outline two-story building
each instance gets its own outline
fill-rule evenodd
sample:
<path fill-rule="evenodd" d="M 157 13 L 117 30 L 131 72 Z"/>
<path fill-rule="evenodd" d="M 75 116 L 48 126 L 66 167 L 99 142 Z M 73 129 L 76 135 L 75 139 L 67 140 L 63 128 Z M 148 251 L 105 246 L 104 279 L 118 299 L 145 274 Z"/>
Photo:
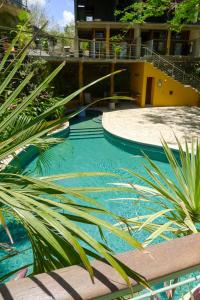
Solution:
<path fill-rule="evenodd" d="M 92 41 L 89 46 L 91 53 L 98 55 L 99 52 L 106 55 L 113 54 L 115 50 L 119 52 L 119 46 L 118 49 L 112 39 L 118 35 L 123 36 L 123 41 L 121 41 L 121 56 L 134 56 L 139 57 L 142 53 L 142 45 L 145 46 L 163 55 L 189 55 L 200 56 L 200 24 L 195 24 L 185 25 L 180 33 L 170 32 L 166 17 L 152 18 L 147 22 L 141 25 L 135 25 L 127 23 L 122 23 L 116 15 L 115 17 L 115 10 L 117 9 L 121 10 L 131 4 L 133 0 L 80 0 L 75 0 L 76 40 L 77 38 L 76 51 L 80 50 L 82 41 Z"/>
<path fill-rule="evenodd" d="M 200 78 L 186 72 L 183 63 L 189 60 L 200 59 L 200 25 L 198 22 L 184 25 L 179 33 L 171 31 L 166 16 L 153 18 L 142 24 L 133 24 L 121 22 L 118 16 L 115 15 L 115 10 L 121 10 L 133 2 L 133 0 L 74 0 L 76 33 L 75 38 L 75 55 L 79 61 L 79 86 L 83 86 L 93 68 L 88 64 L 100 62 L 101 64 L 100 70 L 104 64 L 110 65 L 110 72 L 123 67 L 127 70 L 126 75 L 121 76 L 121 84 L 111 77 L 109 91 L 110 95 L 121 93 L 126 89 L 128 93 L 136 99 L 138 104 L 142 107 L 146 105 L 160 106 L 177 105 L 197 105 L 199 100 L 200 84 Z M 91 68 L 85 80 L 83 64 L 85 68 Z M 83 103 L 84 99 L 82 94 L 81 98 Z M 105 85 L 104 90 L 109 90 Z"/>

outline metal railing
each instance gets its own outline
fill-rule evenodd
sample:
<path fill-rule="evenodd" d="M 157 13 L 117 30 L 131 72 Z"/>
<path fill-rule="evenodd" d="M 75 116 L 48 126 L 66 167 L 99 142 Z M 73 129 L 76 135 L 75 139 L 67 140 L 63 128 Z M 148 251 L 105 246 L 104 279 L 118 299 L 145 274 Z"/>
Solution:
<path fill-rule="evenodd" d="M 80 58 L 90 60 L 124 60 L 136 60 L 152 62 L 154 66 L 160 69 L 170 76 L 179 81 L 185 85 L 189 85 L 200 91 L 200 78 L 193 74 L 188 74 L 182 69 L 177 67 L 176 64 L 170 61 L 170 57 L 165 58 L 159 54 L 147 47 L 142 45 L 139 50 L 135 43 L 130 44 L 126 42 L 110 42 L 108 46 L 104 40 L 83 40 L 79 39 L 76 41 L 72 39 L 67 41 L 63 38 L 63 40 L 57 39 L 56 45 L 51 45 L 49 44 L 47 49 L 36 47 L 30 50 L 30 55 L 39 55 L 45 57 L 49 56 L 53 56 L 69 58 Z M 76 47 L 74 47 L 75 41 L 76 43 Z"/>
<path fill-rule="evenodd" d="M 110 42 L 108 46 L 105 41 L 95 40 L 87 40 L 89 41 L 79 39 L 78 42 L 78 49 L 79 54 L 83 57 L 87 57 L 99 59 L 104 58 L 104 59 L 108 58 L 109 59 L 135 59 L 136 57 L 136 46 L 134 42 L 130 44 L 126 42 Z"/>
<path fill-rule="evenodd" d="M 162 287 L 156 289 L 156 287 L 154 290 L 140 293 L 134 295 L 134 297 L 128 300 L 140 300 L 147 299 L 156 300 L 163 299 L 163 298 L 168 300 L 179 299 L 183 300 L 196 299 L 195 294 L 200 292 L 200 275 L 192 274 L 191 273 L 191 277 L 187 278 L 178 278 L 167 283 L 166 282 L 162 284 Z"/>
<path fill-rule="evenodd" d="M 184 84 L 185 85 L 189 85 L 200 91 L 200 80 L 197 76 L 192 74 L 188 74 L 183 70 L 179 68 L 172 62 L 171 63 L 168 56 L 168 59 L 167 59 L 157 53 L 151 49 L 150 49 L 146 47 L 142 47 L 142 59 L 153 63 L 153 65 L 163 71 L 168 75 L 172 77 L 176 80 Z"/>
<path fill-rule="evenodd" d="M 153 63 L 153 65 L 178 81 L 185 85 L 189 85 L 200 91 L 200 78 L 193 74 L 189 74 L 179 67 L 173 61 L 170 61 L 170 56 L 164 57 L 146 46 L 139 47 L 135 42 L 131 43 L 125 42 L 111 42 L 107 44 L 105 40 L 96 40 L 76 39 L 67 37 L 53 36 L 44 33 L 38 37 L 32 44 L 29 50 L 29 55 L 33 57 L 40 57 L 51 60 L 52 59 L 68 59 L 103 60 L 112 60 L 121 61 L 132 60 L 147 61 Z M 0 41 L 0 46 L 3 49 L 5 43 Z M 2 52 L 0 48 L 0 56 Z"/>
<path fill-rule="evenodd" d="M 49 56 L 71 58 L 95 59 L 102 59 L 107 60 L 105 59 L 125 60 L 136 59 L 137 56 L 136 51 L 136 47 L 135 43 L 129 44 L 125 42 L 123 43 L 119 43 L 113 42 L 109 43 L 109 49 L 107 46 L 105 41 L 91 40 L 80 40 L 82 39 L 77 40 L 77 47 L 74 46 L 76 42 L 74 39 L 61 38 L 57 38 L 55 43 L 49 39 L 46 40 L 46 45 L 43 43 L 38 44 L 33 44 L 30 50 L 30 55 L 37 56 L 37 55 L 46 57 Z"/>

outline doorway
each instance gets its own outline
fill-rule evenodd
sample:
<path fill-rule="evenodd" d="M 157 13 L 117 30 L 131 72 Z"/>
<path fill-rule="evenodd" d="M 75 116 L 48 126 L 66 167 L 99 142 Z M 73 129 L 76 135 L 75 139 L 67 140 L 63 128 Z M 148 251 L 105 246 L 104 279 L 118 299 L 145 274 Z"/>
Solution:
<path fill-rule="evenodd" d="M 152 77 L 147 77 L 146 92 L 145 106 L 146 105 L 152 105 L 152 101 L 153 89 L 154 78 Z"/>

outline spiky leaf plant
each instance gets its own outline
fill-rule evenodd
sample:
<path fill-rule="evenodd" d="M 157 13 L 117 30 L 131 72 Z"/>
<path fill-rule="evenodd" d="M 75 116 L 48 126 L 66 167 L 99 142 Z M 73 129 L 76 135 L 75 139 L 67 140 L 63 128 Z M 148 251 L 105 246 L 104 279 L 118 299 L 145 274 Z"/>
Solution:
<path fill-rule="evenodd" d="M 193 139 L 189 145 L 186 140 L 183 146 L 180 141 L 176 138 L 178 149 L 178 153 L 173 151 L 165 141 L 162 141 L 162 145 L 170 167 L 171 173 L 170 179 L 166 172 L 158 167 L 156 163 L 146 156 L 146 164 L 143 166 L 149 176 L 137 174 L 131 170 L 126 170 L 133 178 L 142 181 L 143 185 L 139 185 L 131 184 L 129 185 L 138 196 L 137 200 L 148 202 L 147 210 L 149 206 L 149 214 L 129 219 L 128 223 L 133 230 L 145 230 L 150 234 L 145 243 L 147 245 L 159 237 L 167 240 L 174 237 L 178 237 L 200 232 L 200 145 L 197 139 Z M 152 212 L 152 204 L 156 204 L 156 211 Z M 124 230 L 128 230 L 125 226 Z"/>
<path fill-rule="evenodd" d="M 6 216 L 10 216 L 23 226 L 30 241 L 33 253 L 33 270 L 31 274 L 36 274 L 75 264 L 83 264 L 93 279 L 93 271 L 88 256 L 105 260 L 116 269 L 128 284 L 130 283 L 125 267 L 118 262 L 110 248 L 104 243 L 96 240 L 81 228 L 80 223 L 85 223 L 98 228 L 102 234 L 104 230 L 108 230 L 134 247 L 142 249 L 141 244 L 127 233 L 115 227 L 100 217 L 102 214 L 111 216 L 119 221 L 119 218 L 86 194 L 92 191 L 103 191 L 103 188 L 66 188 L 55 183 L 59 179 L 86 176 L 114 176 L 110 174 L 89 173 L 83 174 L 66 174 L 40 178 L 23 175 L 19 172 L 11 173 L 1 170 L 0 175 L 0 222 L 10 238 L 10 244 L 14 244 L 18 237 L 12 236 L 6 223 Z M 21 117 L 24 110 L 51 81 L 63 67 L 65 63 L 62 63 L 33 91 L 12 111 L 0 123 L 0 161 L 6 160 L 8 156 L 13 155 L 20 149 L 32 144 L 48 144 L 49 140 L 46 134 L 76 115 L 80 111 L 49 123 L 45 121 L 46 117 L 59 108 L 72 100 L 87 88 L 119 72 L 108 75 L 93 82 L 66 97 L 40 115 L 32 119 L 25 117 Z M 13 42 L 0 64 L 0 97 L 13 79 L 25 59 L 28 46 L 31 42 L 30 40 L 26 47 L 7 65 L 7 60 L 12 48 L 17 41 L 18 35 Z M 7 109 L 12 105 L 31 79 L 33 74 L 28 74 L 24 81 L 14 90 L 0 107 L 0 115 L 4 114 Z M 142 284 L 146 284 L 145 279 L 138 274 L 129 270 L 128 275 Z M 0 259 L 0 263 L 11 256 L 18 255 L 16 251 L 8 251 L 8 255 Z M 14 271 L 0 278 L 1 282 L 19 270 Z M 11 245 L 0 244 L 0 250 L 8 249 Z M 21 268 L 27 268 L 26 264 Z"/>

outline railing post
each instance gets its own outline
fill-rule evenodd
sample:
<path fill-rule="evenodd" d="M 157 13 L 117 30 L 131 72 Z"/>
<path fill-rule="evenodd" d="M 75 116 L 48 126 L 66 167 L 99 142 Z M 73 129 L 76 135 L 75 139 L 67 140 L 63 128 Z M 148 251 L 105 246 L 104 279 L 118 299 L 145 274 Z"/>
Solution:
<path fill-rule="evenodd" d="M 92 44 L 92 46 L 93 50 L 92 48 L 93 54 L 93 58 L 96 58 L 96 41 L 94 37 Z"/>
<path fill-rule="evenodd" d="M 141 30 L 138 25 L 134 30 L 135 47 L 135 54 L 136 58 L 140 58 L 141 56 Z"/>
<path fill-rule="evenodd" d="M 158 67 L 160 67 L 160 55 L 158 55 Z M 152 51 L 152 50 L 151 49 L 151 51 Z M 152 55 L 151 54 L 151 56 L 152 56 Z"/>
<path fill-rule="evenodd" d="M 99 60 L 101 57 L 101 40 L 99 43 Z"/>
<path fill-rule="evenodd" d="M 174 77 L 174 66 L 173 64 L 172 71 L 172 77 Z"/>
<path fill-rule="evenodd" d="M 79 56 L 79 50 L 80 44 L 79 46 L 78 32 L 76 28 L 75 32 L 74 45 L 74 49 L 75 51 L 74 56 L 78 58 Z"/>
<path fill-rule="evenodd" d="M 105 43 L 106 53 L 106 58 L 109 59 L 110 57 L 110 26 L 109 24 L 106 28 L 106 39 Z"/>

